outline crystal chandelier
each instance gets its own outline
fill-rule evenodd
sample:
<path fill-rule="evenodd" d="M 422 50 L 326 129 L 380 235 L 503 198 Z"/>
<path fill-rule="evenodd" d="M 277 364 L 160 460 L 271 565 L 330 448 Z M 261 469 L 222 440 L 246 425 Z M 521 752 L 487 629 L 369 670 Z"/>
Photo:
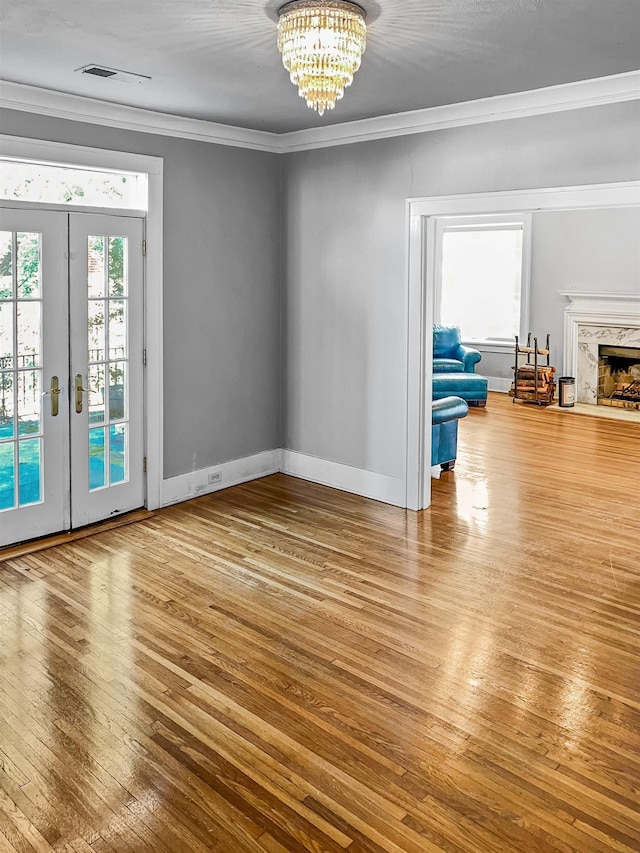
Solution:
<path fill-rule="evenodd" d="M 351 85 L 355 73 L 360 66 L 361 57 L 366 45 L 365 13 L 358 5 L 344 0 L 295 0 L 279 9 L 278 36 L 278 48 L 293 85 L 298 85 L 299 95 L 306 99 L 307 105 L 315 110 L 322 116 L 325 110 L 334 108 L 336 101 L 343 97 L 345 87 Z"/>

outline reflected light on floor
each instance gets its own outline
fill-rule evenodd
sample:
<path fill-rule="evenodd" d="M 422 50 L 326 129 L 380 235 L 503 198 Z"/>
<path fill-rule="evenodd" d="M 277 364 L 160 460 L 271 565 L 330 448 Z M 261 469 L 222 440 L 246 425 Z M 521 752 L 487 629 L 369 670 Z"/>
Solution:
<path fill-rule="evenodd" d="M 596 682 L 593 673 L 593 666 L 588 650 L 583 647 L 575 649 L 575 657 L 572 657 L 572 673 L 566 680 L 558 702 L 558 717 L 561 725 L 570 732 L 563 745 L 577 749 L 587 732 L 589 725 L 597 716 L 597 709 L 592 706 L 597 698 L 592 692 L 589 685 Z"/>
<path fill-rule="evenodd" d="M 121 553 L 116 557 L 110 557 L 94 562 L 88 569 L 91 603 L 88 620 L 86 661 L 100 677 L 95 685 L 95 691 L 87 694 L 84 699 L 93 709 L 91 740 L 95 748 L 91 757 L 97 768 L 108 765 L 117 768 L 118 780 L 114 785 L 114 793 L 121 785 L 125 786 L 138 777 L 137 752 L 121 735 L 125 732 L 128 718 L 136 715 L 139 701 L 138 693 L 128 682 L 136 677 L 136 667 L 134 657 L 131 598 L 135 593 L 135 577 L 128 554 Z M 105 736 L 105 714 L 109 721 L 110 734 Z M 89 679 L 86 683 L 93 685 L 95 680 Z"/>
<path fill-rule="evenodd" d="M 490 698 L 487 692 L 487 674 L 491 672 L 499 643 L 493 631 L 483 632 L 482 626 L 469 622 L 455 626 L 447 651 L 446 658 L 438 669 L 436 675 L 439 679 L 439 692 L 460 707 L 464 708 L 465 715 L 469 715 L 468 725 L 473 727 L 472 735 L 478 733 L 485 725 L 481 711 Z"/>
<path fill-rule="evenodd" d="M 483 479 L 474 480 L 468 479 L 458 479 L 456 483 L 455 495 L 456 513 L 459 519 L 466 522 L 480 532 L 486 532 L 488 527 L 489 511 L 489 489 L 487 481 Z"/>

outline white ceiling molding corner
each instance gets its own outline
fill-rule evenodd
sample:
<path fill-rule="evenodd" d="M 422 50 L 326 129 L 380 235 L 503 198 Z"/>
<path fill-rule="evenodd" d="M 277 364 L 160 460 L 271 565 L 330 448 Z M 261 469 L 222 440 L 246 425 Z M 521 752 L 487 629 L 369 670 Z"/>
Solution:
<path fill-rule="evenodd" d="M 112 127 L 275 153 L 287 153 L 420 133 L 495 121 L 513 119 L 640 99 L 640 70 L 609 76 L 465 102 L 376 117 L 324 127 L 278 134 L 146 110 L 0 80 L 0 107 Z"/>
<path fill-rule="evenodd" d="M 6 81 L 0 81 L 0 107 L 127 130 L 188 139 L 210 143 L 239 147 L 275 153 L 279 152 L 278 134 L 152 111 Z"/>

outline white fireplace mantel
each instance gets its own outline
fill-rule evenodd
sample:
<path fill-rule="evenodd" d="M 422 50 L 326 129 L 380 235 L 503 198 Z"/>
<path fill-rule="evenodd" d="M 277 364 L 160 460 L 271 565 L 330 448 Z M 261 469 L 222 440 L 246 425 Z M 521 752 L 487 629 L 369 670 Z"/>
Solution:
<path fill-rule="evenodd" d="M 634 312 L 634 306 L 636 313 L 640 312 L 640 288 L 637 294 L 627 293 L 568 291 L 559 291 L 560 295 L 564 296 L 570 300 L 570 304 L 564 311 L 568 311 L 577 309 L 588 312 L 599 313 L 603 312 L 610 313 L 618 311 L 624 313 Z M 602 304 L 606 303 L 606 309 Z"/>
<path fill-rule="evenodd" d="M 576 376 L 578 380 L 578 398 L 585 402 L 595 402 L 594 377 L 579 376 L 581 362 L 584 368 L 588 362 L 591 366 L 592 372 L 597 372 L 597 342 L 624 345 L 640 346 L 640 289 L 637 294 L 629 293 L 559 291 L 571 301 L 565 308 L 564 319 L 564 375 Z M 579 358 L 580 347 L 584 350 Z"/>
<path fill-rule="evenodd" d="M 577 362 L 578 325 L 626 327 L 640 328 L 640 293 L 611 293 L 568 291 L 560 291 L 560 294 L 570 300 L 570 304 L 566 306 L 564 317 L 564 371 L 566 375 L 575 375 Z"/>

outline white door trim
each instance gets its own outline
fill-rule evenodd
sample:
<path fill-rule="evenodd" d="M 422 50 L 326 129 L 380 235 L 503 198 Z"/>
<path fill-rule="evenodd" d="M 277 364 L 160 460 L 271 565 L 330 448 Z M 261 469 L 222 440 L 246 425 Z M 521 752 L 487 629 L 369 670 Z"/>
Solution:
<path fill-rule="evenodd" d="M 145 373 L 145 448 L 147 460 L 146 505 L 149 509 L 159 508 L 162 504 L 163 460 L 163 278 L 163 159 L 159 157 L 4 135 L 0 134 L 0 155 L 78 166 L 86 166 L 146 173 L 148 180 L 148 205 L 145 234 L 147 249 L 144 266 L 145 290 L 144 318 L 147 361 Z M 113 214 L 107 207 L 103 212 Z"/>
<path fill-rule="evenodd" d="M 633 206 L 640 206 L 640 180 L 617 183 L 506 191 L 475 194 L 408 199 L 408 286 L 407 300 L 408 310 L 407 343 L 407 387 L 406 504 L 408 508 L 418 510 L 429 506 L 431 501 L 431 482 L 428 473 L 431 454 L 431 430 L 425 426 L 431 423 L 431 371 L 427 369 L 432 359 L 432 329 L 434 310 L 435 275 L 435 219 L 440 216 L 470 215 L 492 213 L 509 213 Z"/>

